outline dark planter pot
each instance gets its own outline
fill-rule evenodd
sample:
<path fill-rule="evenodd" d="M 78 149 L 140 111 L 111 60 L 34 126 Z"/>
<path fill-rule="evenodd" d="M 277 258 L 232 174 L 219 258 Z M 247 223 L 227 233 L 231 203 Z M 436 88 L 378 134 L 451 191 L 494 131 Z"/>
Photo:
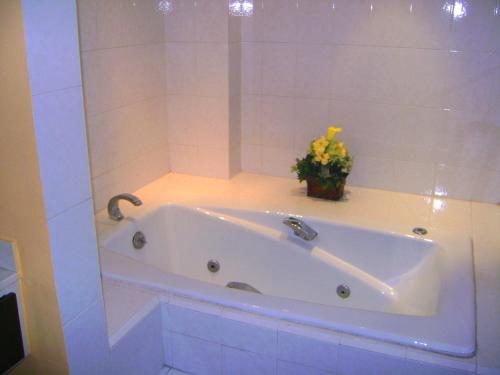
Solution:
<path fill-rule="evenodd" d="M 316 178 L 307 178 L 307 196 L 336 201 L 340 200 L 344 193 L 345 180 L 338 188 L 325 189 L 317 182 Z"/>

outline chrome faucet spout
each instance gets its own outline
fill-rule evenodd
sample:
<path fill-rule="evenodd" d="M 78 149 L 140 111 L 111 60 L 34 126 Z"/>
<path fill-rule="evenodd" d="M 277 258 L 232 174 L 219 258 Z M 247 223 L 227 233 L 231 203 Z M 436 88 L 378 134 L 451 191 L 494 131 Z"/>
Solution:
<path fill-rule="evenodd" d="M 109 218 L 115 221 L 121 221 L 124 217 L 119 208 L 119 200 L 125 200 L 131 203 L 135 206 L 139 206 L 142 205 L 142 201 L 137 197 L 131 194 L 127 193 L 123 193 L 115 196 L 110 199 L 107 206 Z"/>
<path fill-rule="evenodd" d="M 310 241 L 317 237 L 318 232 L 313 229 L 302 220 L 295 217 L 291 216 L 283 220 L 283 223 L 292 229 L 295 235 L 302 239 L 306 241 Z"/>

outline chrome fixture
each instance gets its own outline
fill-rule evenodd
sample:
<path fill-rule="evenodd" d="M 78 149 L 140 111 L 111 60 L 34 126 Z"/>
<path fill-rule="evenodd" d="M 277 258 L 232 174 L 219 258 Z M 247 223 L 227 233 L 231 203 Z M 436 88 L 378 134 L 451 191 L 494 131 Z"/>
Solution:
<path fill-rule="evenodd" d="M 216 260 L 209 260 L 207 263 L 207 268 L 210 272 L 215 273 L 219 271 L 220 269 L 220 263 Z"/>
<path fill-rule="evenodd" d="M 417 227 L 412 230 L 413 232 L 414 233 L 418 235 L 424 235 L 428 234 L 428 232 L 425 228 L 419 227 Z"/>
<path fill-rule="evenodd" d="M 260 291 L 248 284 L 243 282 L 229 282 L 226 286 L 226 287 L 254 293 L 261 294 L 262 294 Z"/>
<path fill-rule="evenodd" d="M 110 199 L 108 203 L 108 214 L 110 219 L 116 221 L 121 221 L 124 217 L 119 208 L 118 204 L 120 200 L 126 200 L 133 204 L 134 206 L 138 206 L 142 205 L 142 201 L 137 197 L 131 194 L 124 193 L 115 196 Z"/>
<path fill-rule="evenodd" d="M 145 236 L 143 232 L 139 231 L 137 231 L 134 235 L 132 239 L 132 243 L 134 248 L 137 249 L 141 249 L 146 245 L 147 241 Z"/>
<path fill-rule="evenodd" d="M 340 298 L 345 299 L 349 297 L 351 292 L 349 286 L 345 284 L 340 284 L 342 285 L 338 285 L 337 290 L 337 294 Z"/>
<path fill-rule="evenodd" d="M 283 220 L 283 223 L 292 229 L 295 235 L 303 239 L 303 240 L 310 241 L 317 237 L 318 233 L 303 221 L 295 217 L 291 216 Z"/>

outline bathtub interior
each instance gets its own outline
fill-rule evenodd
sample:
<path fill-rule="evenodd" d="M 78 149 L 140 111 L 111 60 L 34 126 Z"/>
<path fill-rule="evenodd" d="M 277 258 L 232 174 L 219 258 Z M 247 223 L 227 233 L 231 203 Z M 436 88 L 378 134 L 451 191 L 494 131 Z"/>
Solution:
<path fill-rule="evenodd" d="M 440 283 L 438 270 L 440 249 L 436 243 L 407 236 L 370 230 L 316 220 L 304 219 L 320 233 L 314 241 L 306 242 L 295 238 L 281 222 L 286 213 L 257 212 L 218 208 L 195 208 L 173 205 L 164 205 L 135 219 L 131 218 L 101 244 L 105 249 L 115 251 L 167 272 L 218 285 L 224 287 L 231 282 L 246 283 L 266 295 L 303 301 L 325 305 L 409 315 L 427 316 L 435 313 L 439 298 Z M 131 240 L 136 231 L 141 231 L 146 235 L 147 245 L 141 250 L 134 249 Z M 351 293 L 348 299 L 340 298 L 337 292 L 337 285 L 348 285 Z M 215 273 L 209 271 L 206 264 L 211 260 L 216 260 L 220 265 L 220 270 Z"/>
<path fill-rule="evenodd" d="M 436 249 L 435 245 L 430 241 L 416 239 L 412 236 L 404 236 L 338 224 L 333 225 L 327 222 L 308 218 L 304 220 L 313 226 L 320 234 L 312 244 L 329 252 L 360 269 L 365 270 L 379 279 L 391 283 L 391 279 L 397 280 L 405 273 L 412 270 L 415 266 L 430 257 Z M 298 216 L 291 213 L 258 212 L 221 208 L 210 208 L 211 211 L 244 219 L 253 222 L 257 222 L 267 227 L 272 228 L 281 232 L 290 233 L 282 224 L 283 218 L 290 216 Z M 298 240 L 296 244 L 304 245 L 304 241 Z M 290 236 L 290 240 L 294 240 L 294 236 Z"/>

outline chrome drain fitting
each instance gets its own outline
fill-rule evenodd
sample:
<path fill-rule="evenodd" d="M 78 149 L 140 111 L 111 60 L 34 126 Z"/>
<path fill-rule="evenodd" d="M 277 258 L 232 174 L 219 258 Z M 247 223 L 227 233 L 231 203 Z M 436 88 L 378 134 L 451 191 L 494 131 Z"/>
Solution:
<path fill-rule="evenodd" d="M 215 273 L 217 273 L 220 269 L 220 263 L 216 260 L 209 260 L 207 263 L 207 268 L 210 272 Z"/>
<path fill-rule="evenodd" d="M 337 294 L 340 298 L 345 299 L 349 297 L 351 292 L 349 286 L 348 286 L 345 284 L 339 284 L 336 290 L 337 292 Z"/>
<path fill-rule="evenodd" d="M 413 233 L 417 234 L 418 235 L 424 235 L 428 234 L 428 233 L 427 229 L 426 229 L 422 227 L 417 227 L 412 229 Z"/>
<path fill-rule="evenodd" d="M 146 244 L 147 243 L 146 238 L 143 232 L 139 231 L 137 231 L 134 235 L 132 239 L 132 243 L 134 248 L 137 249 L 142 249 Z"/>

